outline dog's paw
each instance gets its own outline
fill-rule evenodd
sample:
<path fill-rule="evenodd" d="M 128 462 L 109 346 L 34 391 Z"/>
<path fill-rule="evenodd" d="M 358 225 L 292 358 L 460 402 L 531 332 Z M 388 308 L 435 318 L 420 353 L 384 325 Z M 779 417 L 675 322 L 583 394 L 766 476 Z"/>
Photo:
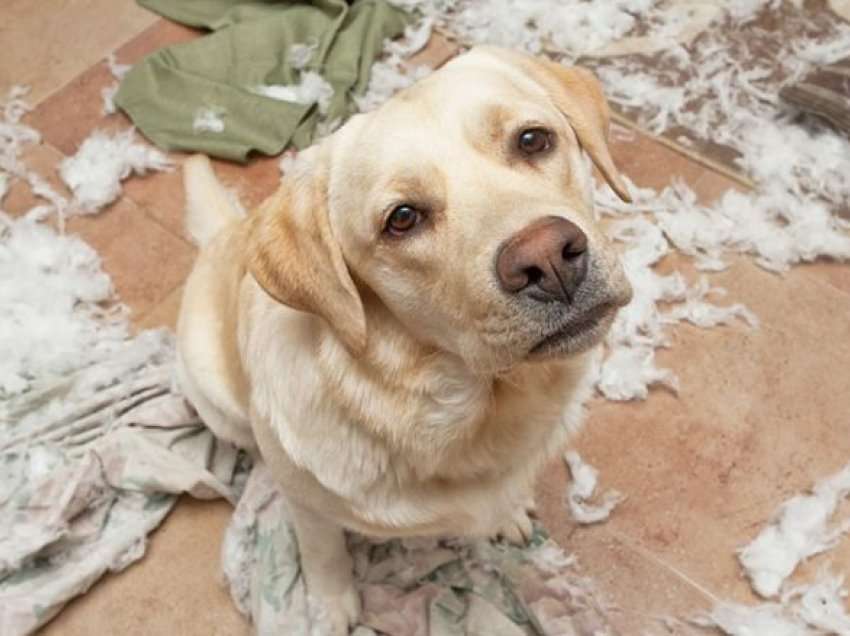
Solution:
<path fill-rule="evenodd" d="M 316 623 L 319 628 L 313 632 L 325 636 L 348 636 L 350 629 L 354 627 L 359 620 L 362 608 L 360 596 L 352 584 L 343 593 L 332 596 L 325 596 L 316 600 L 317 606 L 317 617 Z"/>
<path fill-rule="evenodd" d="M 527 544 L 533 534 L 533 524 L 529 513 L 533 512 L 534 508 L 534 502 L 532 498 L 525 504 L 516 508 L 513 516 L 501 526 L 497 534 L 497 538 L 503 539 L 514 545 L 523 546 Z"/>

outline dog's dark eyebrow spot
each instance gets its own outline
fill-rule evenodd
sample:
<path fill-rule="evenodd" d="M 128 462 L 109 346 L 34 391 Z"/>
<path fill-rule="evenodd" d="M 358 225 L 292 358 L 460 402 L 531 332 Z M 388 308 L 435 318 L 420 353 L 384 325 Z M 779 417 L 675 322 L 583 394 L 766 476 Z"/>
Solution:
<path fill-rule="evenodd" d="M 505 135 L 508 129 L 508 125 L 512 116 L 510 109 L 500 104 L 492 104 L 485 107 L 482 114 L 482 119 L 485 123 L 486 128 L 487 138 L 490 143 L 498 144 Z"/>
<path fill-rule="evenodd" d="M 388 184 L 388 188 L 410 203 L 430 207 L 440 207 L 445 198 L 445 185 L 443 173 L 434 165 L 394 176 Z"/>
<path fill-rule="evenodd" d="M 465 126 L 465 135 L 470 145 L 483 155 L 487 157 L 498 157 L 500 162 L 505 159 L 511 160 L 511 156 L 506 156 L 505 138 L 512 133 L 512 129 L 518 113 L 506 103 L 490 103 L 482 106 L 478 111 L 478 116 L 471 120 L 469 124 Z"/>

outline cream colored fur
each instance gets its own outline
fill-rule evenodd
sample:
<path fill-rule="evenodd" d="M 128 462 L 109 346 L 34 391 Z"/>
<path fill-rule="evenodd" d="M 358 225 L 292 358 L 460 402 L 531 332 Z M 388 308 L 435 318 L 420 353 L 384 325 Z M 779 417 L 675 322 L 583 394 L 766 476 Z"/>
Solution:
<path fill-rule="evenodd" d="M 593 79 L 583 72 L 556 69 L 526 56 L 481 48 L 459 58 L 369 115 L 357 116 L 331 137 L 303 153 L 277 193 L 244 220 L 202 157 L 186 162 L 187 225 L 202 249 L 187 284 L 178 325 L 179 375 L 183 390 L 216 435 L 259 452 L 274 473 L 290 506 L 309 591 L 323 603 L 334 634 L 344 634 L 360 613 L 342 530 L 348 529 L 378 537 L 450 534 L 497 535 L 519 542 L 530 536 L 533 481 L 542 463 L 559 450 L 580 419 L 580 405 L 589 393 L 588 360 L 613 319 L 613 310 L 600 325 L 544 356 L 529 355 L 531 347 L 550 331 L 567 309 L 524 304 L 502 291 L 494 281 L 493 263 L 499 244 L 543 215 L 565 215 L 589 236 L 592 255 L 588 295 L 617 307 L 628 301 L 630 290 L 615 256 L 595 222 L 585 149 L 612 185 L 622 188 L 605 146 L 607 110 Z M 535 165 L 519 164 L 511 157 L 509 139 L 518 125 L 551 127 L 558 140 L 551 156 Z M 413 238 L 388 237 L 381 232 L 388 208 L 410 200 L 430 210 L 430 224 Z"/>

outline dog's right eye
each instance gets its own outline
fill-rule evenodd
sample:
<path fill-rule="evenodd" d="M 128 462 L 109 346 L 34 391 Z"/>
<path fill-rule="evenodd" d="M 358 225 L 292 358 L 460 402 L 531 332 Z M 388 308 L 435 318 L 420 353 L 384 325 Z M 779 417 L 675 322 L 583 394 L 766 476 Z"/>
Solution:
<path fill-rule="evenodd" d="M 407 204 L 403 204 L 394 208 L 387 220 L 385 229 L 389 233 L 396 236 L 401 235 L 411 230 L 420 222 L 422 215 L 419 211 Z"/>
<path fill-rule="evenodd" d="M 517 148 L 524 154 L 529 156 L 542 153 L 548 150 L 551 146 L 551 140 L 549 132 L 542 128 L 531 128 L 521 131 L 517 139 Z"/>

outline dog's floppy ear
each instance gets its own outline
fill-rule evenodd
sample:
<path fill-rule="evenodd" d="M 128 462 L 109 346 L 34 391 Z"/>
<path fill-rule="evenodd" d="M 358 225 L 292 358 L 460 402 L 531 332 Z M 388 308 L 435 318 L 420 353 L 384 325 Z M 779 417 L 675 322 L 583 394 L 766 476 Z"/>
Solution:
<path fill-rule="evenodd" d="M 578 67 L 566 67 L 541 57 L 535 57 L 519 52 L 487 47 L 490 52 L 521 67 L 525 72 L 542 86 L 561 112 L 567 117 L 580 143 L 607 182 L 623 201 L 632 202 L 628 190 L 611 158 L 607 143 L 609 123 L 609 109 L 600 84 L 591 71 Z"/>
<path fill-rule="evenodd" d="M 285 176 L 280 188 L 255 211 L 249 221 L 248 269 L 261 287 L 276 300 L 295 309 L 316 314 L 326 321 L 349 350 L 356 355 L 365 349 L 367 339 L 365 314 L 360 296 L 348 270 L 339 244 L 333 233 L 328 213 L 327 176 L 324 169 L 316 166 L 318 157 L 298 158 L 303 164 Z M 316 148 L 303 153 L 314 155 Z"/>

